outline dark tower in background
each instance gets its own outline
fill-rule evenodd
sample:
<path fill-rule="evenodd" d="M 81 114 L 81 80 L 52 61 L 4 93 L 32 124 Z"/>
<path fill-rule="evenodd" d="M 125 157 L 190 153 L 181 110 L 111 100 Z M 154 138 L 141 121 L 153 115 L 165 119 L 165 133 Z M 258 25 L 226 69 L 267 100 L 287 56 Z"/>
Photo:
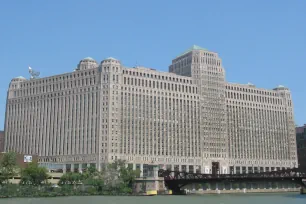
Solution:
<path fill-rule="evenodd" d="M 5 140 L 4 135 L 4 131 L 0 131 L 0 152 L 3 152 L 4 150 L 4 138 Z"/>
<path fill-rule="evenodd" d="M 306 172 L 306 124 L 303 125 L 305 126 L 300 127 L 296 127 L 296 139 L 297 145 L 298 163 L 299 164 L 298 166 L 301 171 Z"/>

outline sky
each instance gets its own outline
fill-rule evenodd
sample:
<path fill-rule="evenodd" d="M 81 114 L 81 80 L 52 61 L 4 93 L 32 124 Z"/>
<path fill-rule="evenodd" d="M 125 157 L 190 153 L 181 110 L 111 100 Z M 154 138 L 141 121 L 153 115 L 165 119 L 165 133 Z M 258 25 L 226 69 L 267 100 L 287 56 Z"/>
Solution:
<path fill-rule="evenodd" d="M 197 45 L 218 53 L 222 59 L 227 81 L 239 83 L 246 83 L 250 82 L 261 88 L 273 89 L 279 85 L 284 85 L 291 90 L 293 99 L 296 125 L 303 125 L 306 121 L 306 69 L 305 65 L 306 57 L 306 0 L 183 0 L 108 0 L 51 0 L 47 1 L 33 0 L 1 0 L 0 13 L 0 129 L 4 129 L 6 99 L 8 86 L 12 78 L 19 76 L 29 78 L 28 66 L 40 71 L 42 77 L 73 71 L 80 60 L 86 57 L 92 57 L 99 62 L 110 56 L 119 59 L 125 67 L 139 65 L 163 71 L 167 71 L 172 59 L 193 45 Z"/>

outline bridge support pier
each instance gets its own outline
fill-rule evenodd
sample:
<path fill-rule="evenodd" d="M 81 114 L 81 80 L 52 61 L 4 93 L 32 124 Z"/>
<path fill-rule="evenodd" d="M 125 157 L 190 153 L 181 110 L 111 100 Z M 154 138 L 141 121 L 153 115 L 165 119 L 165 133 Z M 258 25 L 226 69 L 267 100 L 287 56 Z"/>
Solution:
<path fill-rule="evenodd" d="M 306 187 L 302 186 L 301 186 L 300 190 L 300 194 L 306 194 Z"/>

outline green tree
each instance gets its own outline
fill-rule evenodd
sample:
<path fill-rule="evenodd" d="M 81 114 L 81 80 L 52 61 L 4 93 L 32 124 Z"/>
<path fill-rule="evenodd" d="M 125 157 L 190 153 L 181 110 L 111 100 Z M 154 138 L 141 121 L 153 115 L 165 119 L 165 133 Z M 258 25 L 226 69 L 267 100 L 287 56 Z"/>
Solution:
<path fill-rule="evenodd" d="M 133 183 L 136 178 L 136 176 L 140 174 L 139 170 L 135 171 L 131 168 L 126 166 L 125 161 L 119 160 L 113 163 L 109 164 L 99 172 L 96 168 L 92 166 L 88 168 L 82 173 L 71 173 L 73 172 L 66 173 L 61 177 L 59 183 L 62 187 L 74 185 L 74 189 L 76 189 L 76 184 L 82 184 L 84 189 L 90 189 L 94 191 L 92 193 L 114 194 L 121 193 L 127 194 L 132 192 Z"/>
<path fill-rule="evenodd" d="M 125 166 L 126 162 L 123 160 L 117 160 L 112 163 L 110 163 L 107 167 L 112 169 L 119 170 L 126 167 Z"/>
<path fill-rule="evenodd" d="M 138 176 L 139 178 L 140 172 L 140 170 L 139 169 L 133 170 L 132 167 L 127 166 L 125 161 L 123 160 L 118 160 L 111 164 L 111 168 L 118 171 L 119 173 L 118 178 L 122 181 L 124 185 L 130 188 L 131 188 L 133 183 Z"/>
<path fill-rule="evenodd" d="M 93 175 L 98 172 L 96 168 L 93 166 L 89 166 L 91 167 L 88 167 L 86 172 L 87 172 L 91 175 Z"/>
<path fill-rule="evenodd" d="M 17 156 L 15 152 L 9 152 L 4 154 L 0 162 L 0 184 L 7 183 L 8 183 L 9 179 L 10 178 L 17 175 L 18 174 L 17 161 Z"/>
<path fill-rule="evenodd" d="M 126 167 L 124 166 L 120 168 L 120 177 L 125 185 L 130 188 L 132 188 L 132 184 L 133 184 L 136 178 L 140 173 L 140 169 L 134 170 L 130 167 Z"/>
<path fill-rule="evenodd" d="M 210 189 L 210 184 L 208 183 L 204 183 L 204 188 L 207 189 L 205 190 Z"/>
<path fill-rule="evenodd" d="M 39 167 L 37 163 L 29 163 L 27 167 L 21 170 L 21 179 L 20 184 L 25 185 L 38 185 L 38 186 L 44 183 L 47 183 L 47 180 L 49 176 L 47 172 L 47 169 L 43 167 Z"/>
<path fill-rule="evenodd" d="M 273 182 L 272 184 L 272 188 L 275 188 L 273 189 L 277 188 L 278 184 L 277 186 L 277 182 Z"/>
<path fill-rule="evenodd" d="M 82 175 L 81 178 L 82 176 L 81 180 L 85 180 L 89 178 L 94 177 L 98 175 L 99 175 L 99 173 L 95 167 L 91 166 L 87 168 L 81 175 Z"/>
<path fill-rule="evenodd" d="M 234 189 L 238 189 L 239 188 L 239 184 L 238 183 L 234 183 L 233 186 Z"/>
<path fill-rule="evenodd" d="M 63 185 L 67 184 L 70 185 L 80 183 L 83 179 L 83 175 L 79 173 L 71 172 L 67 172 L 69 173 L 66 173 L 60 178 L 59 185 Z"/>
<path fill-rule="evenodd" d="M 110 189 L 109 190 L 118 188 L 122 181 L 120 177 L 119 168 L 116 164 L 109 164 L 108 166 L 101 171 L 102 180 L 104 181 L 105 187 L 106 189 Z"/>
<path fill-rule="evenodd" d="M 138 175 L 139 177 L 140 171 L 141 170 L 134 170 L 130 167 L 127 166 L 125 161 L 123 160 L 116 160 L 116 161 L 106 166 L 102 173 L 105 186 L 105 188 L 110 190 L 112 189 L 116 189 L 120 191 L 122 193 L 128 193 L 132 192 L 133 183 Z"/>
<path fill-rule="evenodd" d="M 247 184 L 246 183 L 242 183 L 241 186 L 242 189 L 247 188 Z"/>
<path fill-rule="evenodd" d="M 202 184 L 197 184 L 196 186 L 196 190 L 202 189 Z"/>
<path fill-rule="evenodd" d="M 64 174 L 60 179 L 60 180 L 58 184 L 64 187 L 68 185 L 73 185 L 75 190 L 77 184 L 81 184 L 85 185 L 89 190 L 88 186 L 92 186 L 95 190 L 101 192 L 104 187 L 104 183 L 103 176 L 102 172 L 98 172 L 96 168 L 92 166 L 90 167 L 89 167 L 82 173 L 69 172 Z"/>
<path fill-rule="evenodd" d="M 90 177 L 83 181 L 83 184 L 86 185 L 92 186 L 96 188 L 95 189 L 99 192 L 101 192 L 104 188 L 104 181 L 102 177 L 103 176 L 97 175 L 96 176 Z"/>

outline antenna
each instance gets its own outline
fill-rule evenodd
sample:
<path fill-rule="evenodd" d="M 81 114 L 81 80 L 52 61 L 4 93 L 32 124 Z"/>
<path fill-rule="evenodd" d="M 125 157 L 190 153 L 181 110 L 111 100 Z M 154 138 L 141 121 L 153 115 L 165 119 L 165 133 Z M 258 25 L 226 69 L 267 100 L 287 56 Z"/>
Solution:
<path fill-rule="evenodd" d="M 39 77 L 40 73 L 40 72 L 33 70 L 29 65 L 28 70 L 29 68 L 29 72 L 31 76 L 30 78 L 33 79 L 35 79 Z"/>

